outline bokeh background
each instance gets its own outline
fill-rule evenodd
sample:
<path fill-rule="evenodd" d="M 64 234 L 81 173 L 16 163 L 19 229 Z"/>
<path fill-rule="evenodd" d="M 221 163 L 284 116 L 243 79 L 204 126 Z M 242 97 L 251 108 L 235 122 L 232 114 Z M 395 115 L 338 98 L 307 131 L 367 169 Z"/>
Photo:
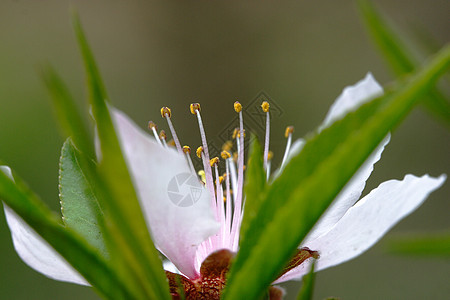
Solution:
<path fill-rule="evenodd" d="M 53 118 L 46 91 L 39 76 L 39 67 L 49 62 L 58 70 L 85 111 L 85 94 L 83 71 L 70 21 L 70 8 L 78 10 L 94 51 L 113 103 L 145 127 L 148 120 L 154 120 L 167 130 L 159 114 L 160 106 L 171 106 L 173 114 L 173 121 L 184 144 L 194 147 L 200 144 L 195 118 L 189 113 L 188 106 L 193 101 L 201 103 L 207 134 L 211 140 L 217 138 L 235 117 L 232 105 L 237 97 L 245 106 L 263 93 L 280 108 L 280 114 L 273 117 L 271 149 L 275 152 L 275 164 L 280 162 L 286 141 L 283 136 L 284 128 L 292 124 L 296 129 L 295 137 L 300 137 L 312 130 L 322 121 L 330 105 L 344 86 L 355 83 L 370 70 L 383 85 L 393 80 L 369 38 L 358 16 L 355 1 L 346 0 L 294 1 L 130 1 L 1 0 L 0 8 L 0 158 L 18 172 L 52 209 L 58 211 L 57 183 L 59 150 L 63 142 Z M 450 227 L 449 210 L 450 185 L 447 181 L 444 187 L 432 194 L 421 208 L 394 228 L 384 239 L 362 256 L 342 265 L 318 273 L 314 299 L 323 299 L 328 296 L 339 296 L 343 299 L 441 299 L 449 295 L 450 264 L 448 259 L 401 257 L 386 253 L 386 241 L 406 232 L 448 231 Z M 415 109 L 396 131 L 368 183 L 365 194 L 383 181 L 394 178 L 401 179 L 405 173 L 438 175 L 442 173 L 450 174 L 450 137 L 448 129 L 420 109 Z M 28 268 L 15 253 L 4 217 L 0 213 L 0 299 L 97 299 L 96 294 L 89 288 L 53 281 Z M 416 29 L 424 30 L 440 44 L 448 42 L 450 35 L 450 2 L 446 0 L 382 0 L 375 3 L 411 37 Z M 289 299 L 294 299 L 300 282 L 284 284 L 291 291 Z"/>

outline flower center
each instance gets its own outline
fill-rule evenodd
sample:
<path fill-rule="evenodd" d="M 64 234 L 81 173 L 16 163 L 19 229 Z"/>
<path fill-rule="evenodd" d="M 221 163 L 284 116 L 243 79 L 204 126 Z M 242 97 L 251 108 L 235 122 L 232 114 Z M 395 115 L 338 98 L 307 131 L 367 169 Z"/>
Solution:
<path fill-rule="evenodd" d="M 220 156 L 225 165 L 225 174 L 219 175 L 219 157 L 211 158 L 201 115 L 201 107 L 199 103 L 190 104 L 190 112 L 197 118 L 202 144 L 195 152 L 202 162 L 204 168 L 198 174 L 209 193 L 211 206 L 216 220 L 221 226 L 217 234 L 210 237 L 198 246 L 195 265 L 199 276 L 200 270 L 205 260 L 216 251 L 220 249 L 227 249 L 233 253 L 237 252 L 238 248 L 240 227 L 243 215 L 243 202 L 245 201 L 243 193 L 244 177 L 244 140 L 245 134 L 243 116 L 243 106 L 238 100 L 234 104 L 234 109 L 239 117 L 239 127 L 234 130 L 232 138 L 236 146 L 233 154 L 233 142 L 227 141 L 223 146 Z M 192 173 L 196 173 L 191 157 L 191 147 L 181 145 L 171 120 L 172 112 L 170 108 L 164 106 L 161 110 L 161 116 L 165 118 L 173 138 L 173 142 L 179 153 L 184 155 Z M 272 153 L 269 149 L 270 131 L 270 104 L 265 100 L 260 106 L 266 117 L 266 127 L 264 145 L 264 168 L 269 182 Z M 166 142 L 166 134 L 162 130 L 158 136 L 156 124 L 150 121 L 148 126 L 157 141 L 164 147 L 168 147 L 169 142 Z M 293 127 L 289 125 L 286 129 L 285 135 L 287 142 L 281 168 L 286 164 L 292 141 Z M 208 286 L 219 288 L 225 281 L 221 283 L 221 279 L 206 277 L 200 282 L 210 282 Z M 290 265 L 297 266 L 304 261 L 297 252 L 296 256 L 298 262 Z M 302 251 L 307 257 L 306 253 L 313 253 Z M 196 285 L 195 291 L 199 290 Z"/>
<path fill-rule="evenodd" d="M 235 254 L 227 249 L 222 249 L 212 253 L 202 262 L 200 270 L 200 276 L 194 280 L 189 279 L 181 275 L 166 271 L 166 275 L 169 281 L 170 292 L 173 299 L 200 300 L 220 300 L 221 295 L 226 283 L 227 275 L 232 263 Z M 307 248 L 302 248 L 297 250 L 294 256 L 283 270 L 279 277 L 301 264 L 306 260 L 310 258 L 316 258 L 320 257 L 316 251 L 312 251 Z M 270 286 L 268 293 L 268 300 L 281 300 L 283 296 L 283 291 L 276 287 Z"/>

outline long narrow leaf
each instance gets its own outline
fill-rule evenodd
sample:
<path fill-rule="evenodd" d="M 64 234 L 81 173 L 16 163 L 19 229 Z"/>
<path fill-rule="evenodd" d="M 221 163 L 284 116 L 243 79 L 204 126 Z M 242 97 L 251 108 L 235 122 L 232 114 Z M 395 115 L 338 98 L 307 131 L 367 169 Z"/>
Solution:
<path fill-rule="evenodd" d="M 56 117 L 59 122 L 65 138 L 71 136 L 77 148 L 91 157 L 93 157 L 93 149 L 90 135 L 83 121 L 83 119 L 68 89 L 59 76 L 49 65 L 42 69 L 42 77 L 50 93 Z"/>
<path fill-rule="evenodd" d="M 413 55 L 402 41 L 402 38 L 388 21 L 381 15 L 370 1 L 366 0 L 359 0 L 358 3 L 364 21 L 376 44 L 379 48 L 382 54 L 395 74 L 401 76 L 411 72 L 420 66 L 419 62 L 415 59 Z M 429 111 L 444 121 L 450 127 L 450 104 L 441 91 L 435 90 L 423 99 L 423 103 Z"/>
<path fill-rule="evenodd" d="M 398 86 L 397 89 L 360 107 L 357 111 L 349 114 L 343 119 L 309 139 L 300 154 L 292 159 L 278 179 L 264 191 L 265 197 L 254 221 L 250 224 L 245 239 L 241 240 L 240 250 L 232 267 L 228 286 L 225 292 L 225 299 L 258 299 L 293 255 L 295 250 L 315 223 L 352 176 L 381 141 L 406 115 L 419 98 L 432 87 L 435 82 L 450 65 L 450 45 L 441 51 L 428 65 L 405 83 Z"/>
<path fill-rule="evenodd" d="M 440 234 L 432 233 L 424 235 L 424 234 L 419 235 L 398 237 L 394 239 L 389 240 L 387 244 L 387 248 L 389 252 L 400 255 L 411 255 L 425 257 L 429 256 L 440 257 L 450 257 L 450 233 Z"/>
<path fill-rule="evenodd" d="M 313 294 L 315 278 L 314 267 L 315 269 L 315 260 L 311 265 L 310 272 L 302 278 L 302 286 L 297 297 L 297 300 L 310 300 L 313 298 Z"/>
<path fill-rule="evenodd" d="M 21 181 L 17 176 L 14 176 L 16 183 L 13 182 L 4 172 L 0 172 L 0 198 L 10 207 L 57 251 L 89 282 L 105 297 L 111 299 L 131 299 L 136 297 L 131 290 L 124 286 L 123 282 L 118 276 L 98 254 L 96 250 L 90 247 L 80 236 L 70 229 L 63 227 L 60 221 Z"/>
<path fill-rule="evenodd" d="M 248 168 L 246 172 L 246 177 L 245 188 L 244 190 L 246 199 L 245 204 L 245 213 L 242 221 L 241 228 L 241 232 L 245 233 L 248 226 L 250 222 L 255 216 L 256 212 L 258 211 L 261 204 L 261 200 L 262 193 L 266 185 L 266 174 L 264 170 L 263 161 L 263 155 L 261 147 L 259 142 L 257 138 L 253 136 L 252 143 L 248 163 Z M 241 238 L 245 238 L 242 235 Z"/>
<path fill-rule="evenodd" d="M 98 165 L 98 170 L 112 197 L 102 203 L 106 208 L 113 225 L 121 233 L 116 235 L 117 243 L 121 246 L 125 256 L 129 261 L 131 267 L 144 276 L 144 286 L 147 290 L 151 298 L 160 299 L 170 299 L 168 284 L 163 271 L 161 261 L 151 239 L 125 162 L 106 102 L 107 96 L 92 54 L 77 16 L 74 16 L 74 26 L 86 70 L 88 87 L 90 94 L 90 102 L 92 106 L 92 113 L 96 122 L 102 157 Z"/>

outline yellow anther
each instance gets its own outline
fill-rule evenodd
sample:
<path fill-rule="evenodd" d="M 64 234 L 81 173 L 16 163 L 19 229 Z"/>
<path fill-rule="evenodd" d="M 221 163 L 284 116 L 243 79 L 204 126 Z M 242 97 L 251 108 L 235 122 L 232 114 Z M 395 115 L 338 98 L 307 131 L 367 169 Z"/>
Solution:
<path fill-rule="evenodd" d="M 198 103 L 193 103 L 191 104 L 190 105 L 190 109 L 191 113 L 195 115 L 198 112 L 196 111 L 200 112 L 201 111 L 200 104 Z"/>
<path fill-rule="evenodd" d="M 272 160 L 273 156 L 273 152 L 271 151 L 268 152 L 268 158 L 267 156 L 268 161 Z"/>
<path fill-rule="evenodd" d="M 234 152 L 233 157 L 233 161 L 236 162 L 237 162 L 238 158 L 238 153 L 236 152 Z"/>
<path fill-rule="evenodd" d="M 222 149 L 224 151 L 229 151 L 227 152 L 231 151 L 231 150 L 233 146 L 233 142 L 229 140 L 227 141 L 223 144 Z"/>
<path fill-rule="evenodd" d="M 246 165 L 243 165 L 243 171 L 247 170 L 246 169 Z"/>
<path fill-rule="evenodd" d="M 223 202 L 226 203 L 226 197 L 224 195 L 223 200 Z"/>
<path fill-rule="evenodd" d="M 167 144 L 169 146 L 175 147 L 176 145 L 174 140 L 172 139 L 168 141 Z"/>
<path fill-rule="evenodd" d="M 166 136 L 167 138 L 165 131 L 163 130 L 161 130 L 159 136 L 160 139 L 162 140 L 166 140 Z"/>
<path fill-rule="evenodd" d="M 221 154 L 222 159 L 225 159 L 223 160 L 230 158 L 231 156 L 231 154 L 227 151 L 222 151 Z"/>
<path fill-rule="evenodd" d="M 215 158 L 210 159 L 210 166 L 213 167 L 214 165 L 218 165 L 219 161 L 219 158 L 217 157 L 213 157 Z"/>
<path fill-rule="evenodd" d="M 157 126 L 153 121 L 149 121 L 148 124 L 148 128 L 149 130 L 153 130 L 153 127 L 156 131 L 157 130 Z"/>
<path fill-rule="evenodd" d="M 191 150 L 189 146 L 185 145 L 184 147 L 183 145 L 183 152 L 189 154 L 190 154 Z"/>
<path fill-rule="evenodd" d="M 242 104 L 241 106 L 240 102 L 236 101 L 234 104 L 234 110 L 238 113 L 240 113 L 242 109 Z"/>
<path fill-rule="evenodd" d="M 267 113 L 269 110 L 270 105 L 269 104 L 267 101 L 263 101 L 261 105 L 263 111 Z"/>
<path fill-rule="evenodd" d="M 288 126 L 285 131 L 285 137 L 288 138 L 288 136 L 294 132 L 294 127 L 292 126 Z"/>
<path fill-rule="evenodd" d="M 235 139 L 239 132 L 239 129 L 237 128 L 235 128 L 232 135 L 232 138 Z"/>
<path fill-rule="evenodd" d="M 225 180 L 227 178 L 227 174 L 225 173 L 224 172 L 222 176 Z"/>
<path fill-rule="evenodd" d="M 219 184 L 222 184 L 224 180 L 225 179 L 221 176 L 219 176 Z M 217 184 L 217 181 L 216 182 Z"/>
<path fill-rule="evenodd" d="M 196 151 L 196 154 L 198 158 L 202 158 L 201 157 L 203 151 L 203 147 L 201 146 L 199 146 Z"/>
<path fill-rule="evenodd" d="M 203 184 L 206 184 L 206 178 L 205 171 L 203 170 L 199 170 L 197 174 L 199 175 Z"/>
<path fill-rule="evenodd" d="M 244 139 L 246 135 L 245 133 L 245 129 L 243 129 L 243 135 Z M 238 131 L 237 136 L 239 139 L 240 137 L 240 131 Z"/>
<path fill-rule="evenodd" d="M 171 112 L 170 108 L 166 107 L 162 107 L 161 110 L 161 115 L 163 118 L 168 117 L 170 118 L 171 116 Z"/>

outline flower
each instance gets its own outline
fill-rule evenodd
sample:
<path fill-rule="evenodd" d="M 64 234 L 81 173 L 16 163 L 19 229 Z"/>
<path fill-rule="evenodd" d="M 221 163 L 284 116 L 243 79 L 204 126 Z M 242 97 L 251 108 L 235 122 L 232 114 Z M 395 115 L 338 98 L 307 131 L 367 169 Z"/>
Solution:
<path fill-rule="evenodd" d="M 242 215 L 244 172 L 244 130 L 241 103 L 235 102 L 235 109 L 240 118 L 239 128 L 236 132 L 237 165 L 228 146 L 222 154 L 226 170 L 225 176 L 218 176 L 218 158 L 210 158 L 198 103 L 191 105 L 191 111 L 198 119 L 203 146 L 196 151 L 203 163 L 203 184 L 199 184 L 190 156 L 190 148 L 181 146 L 171 120 L 170 108 L 161 108 L 161 114 L 167 120 L 177 150 L 167 146 L 164 133 L 158 136 L 155 123 L 149 123 L 154 139 L 136 125 L 123 113 L 113 108 L 110 109 L 126 161 L 131 173 L 146 221 L 156 246 L 172 263 L 165 263 L 173 297 L 177 296 L 177 283 L 182 282 L 188 297 L 195 298 L 199 289 L 203 298 L 207 294 L 213 299 L 217 298 L 225 282 L 225 276 L 233 256 L 238 250 L 239 232 Z M 404 179 L 387 181 L 358 201 L 376 162 L 380 159 L 382 151 L 389 140 L 388 135 L 342 190 L 299 247 L 298 253 L 275 283 L 301 278 L 308 270 L 312 258 L 317 258 L 316 270 L 321 270 L 338 264 L 358 256 L 374 244 L 393 226 L 423 203 L 429 194 L 441 186 L 446 178 L 445 174 L 435 178 L 425 175 L 421 177 L 406 175 Z M 53 279 L 87 285 L 86 281 L 18 216 L 5 205 L 5 213 L 17 253 L 29 266 Z M 382 93 L 382 89 L 369 73 L 365 78 L 353 86 L 346 88 L 332 106 L 319 130 L 323 129 L 363 103 Z M 291 145 L 293 129 L 286 132 L 288 140 L 281 168 L 273 173 L 273 177 L 277 176 L 292 157 L 300 152 L 304 142 L 300 139 Z M 264 154 L 265 169 L 270 173 L 269 144 L 269 118 L 268 117 Z M 269 103 L 263 103 L 263 112 L 269 113 Z M 279 292 L 272 290 L 274 300 L 281 297 Z M 101 159 L 101 149 L 97 149 L 99 161 Z M 2 167 L 2 171 L 9 172 L 8 167 Z"/>

